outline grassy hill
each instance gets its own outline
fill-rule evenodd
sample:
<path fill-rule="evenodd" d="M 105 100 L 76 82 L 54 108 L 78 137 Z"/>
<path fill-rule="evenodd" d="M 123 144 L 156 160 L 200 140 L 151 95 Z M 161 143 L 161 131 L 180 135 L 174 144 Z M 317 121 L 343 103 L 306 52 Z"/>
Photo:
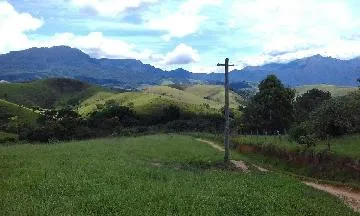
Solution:
<path fill-rule="evenodd" d="M 8 112 L 13 116 L 18 116 L 18 118 L 21 122 L 28 123 L 35 122 L 39 115 L 39 114 L 27 108 L 10 102 L 0 99 L 0 109 Z"/>
<path fill-rule="evenodd" d="M 78 142 L 60 143 L 56 145 L 18 145 L 6 147 L 0 145 L 0 195 L 0 215 L 190 215 L 290 215 L 294 216 L 313 215 L 359 215 L 345 205 L 341 200 L 302 184 L 300 180 L 286 176 L 275 171 L 263 173 L 251 166 L 249 174 L 236 170 L 222 169 L 223 153 L 189 136 L 171 135 L 154 135 L 146 137 L 102 139 Z M 237 160 L 244 157 L 233 152 L 233 158 Z"/>
<path fill-rule="evenodd" d="M 343 96 L 348 94 L 358 89 L 355 87 L 344 87 L 332 85 L 321 84 L 319 85 L 307 85 L 296 87 L 296 89 L 297 95 L 301 95 L 314 88 L 325 91 L 329 91 L 333 97 Z"/>
<path fill-rule="evenodd" d="M 112 100 L 124 106 L 133 106 L 136 112 L 141 115 L 147 115 L 159 112 L 165 106 L 172 104 L 179 106 L 184 112 L 196 113 L 199 114 L 218 113 L 223 106 L 223 103 L 220 98 L 223 92 L 219 86 L 206 86 L 201 85 L 193 87 L 187 87 L 183 89 L 175 88 L 167 86 L 157 86 L 148 88 L 141 92 L 111 93 L 98 92 L 91 97 L 83 101 L 79 107 L 79 113 L 83 115 L 87 115 L 97 108 L 97 104 L 105 104 L 106 101 Z M 241 97 L 232 92 L 231 95 L 231 107 L 236 108 L 240 105 Z M 201 90 L 201 94 L 195 90 Z"/>
<path fill-rule="evenodd" d="M 50 79 L 39 80 L 27 83 L 18 83 L 0 84 L 0 98 L 16 104 L 20 104 L 29 107 L 34 106 L 38 106 L 44 108 L 53 108 L 58 106 L 73 105 L 77 104 L 80 101 L 91 96 L 97 92 L 101 91 L 105 91 L 98 87 L 89 85 L 80 81 L 68 79 L 58 78 Z"/>
<path fill-rule="evenodd" d="M 81 115 L 86 115 L 90 113 L 96 109 L 98 104 L 104 104 L 108 101 L 112 100 L 121 105 L 126 106 L 133 106 L 137 114 L 142 115 L 149 115 L 157 113 L 162 110 L 166 106 L 171 104 L 178 105 L 184 112 L 209 113 L 214 113 L 218 111 L 214 108 L 207 108 L 201 104 L 195 103 L 190 103 L 187 101 L 182 101 L 166 95 L 160 95 L 152 93 L 146 92 L 128 92 L 126 93 L 120 93 L 111 95 L 107 94 L 99 93 L 81 103 L 78 110 Z"/>
<path fill-rule="evenodd" d="M 224 87 L 219 85 L 196 85 L 185 88 L 184 91 L 193 95 L 194 95 L 211 100 L 223 105 L 225 102 L 225 97 L 224 99 L 225 92 Z M 230 91 L 230 106 L 234 108 L 238 108 L 239 104 L 243 103 L 245 101 L 239 95 L 232 91 Z"/>

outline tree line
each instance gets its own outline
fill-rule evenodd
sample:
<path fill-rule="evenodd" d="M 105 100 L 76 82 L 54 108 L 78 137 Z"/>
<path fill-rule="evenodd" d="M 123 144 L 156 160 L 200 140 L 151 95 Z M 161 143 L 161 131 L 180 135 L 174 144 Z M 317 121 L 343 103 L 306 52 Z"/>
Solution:
<path fill-rule="evenodd" d="M 316 89 L 309 90 L 305 94 L 295 97 L 295 90 L 285 87 L 275 75 L 270 75 L 259 84 L 259 92 L 253 97 L 252 97 L 243 111 L 242 124 L 240 128 L 241 132 L 249 134 L 266 134 L 270 135 L 287 133 L 300 144 L 313 145 L 319 139 L 326 139 L 333 137 L 360 132 L 360 91 L 356 91 L 341 97 L 332 97 L 329 92 Z"/>

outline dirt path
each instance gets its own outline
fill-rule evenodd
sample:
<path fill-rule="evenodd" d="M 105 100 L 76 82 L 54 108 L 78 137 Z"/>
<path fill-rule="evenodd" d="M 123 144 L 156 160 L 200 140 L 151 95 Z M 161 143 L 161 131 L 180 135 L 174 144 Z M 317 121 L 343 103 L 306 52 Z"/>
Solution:
<path fill-rule="evenodd" d="M 213 142 L 206 140 L 200 139 L 196 139 L 201 142 L 206 143 L 212 147 L 218 150 L 219 151 L 224 152 L 224 149 L 221 147 L 217 145 Z"/>
<path fill-rule="evenodd" d="M 305 182 L 305 181 L 301 183 L 303 183 L 308 186 L 309 186 L 318 190 L 324 191 L 332 195 L 340 198 L 345 201 L 345 203 L 349 205 L 354 211 L 359 212 L 360 212 L 360 193 L 358 192 L 354 192 L 349 189 L 344 187 L 328 185 L 315 183 L 313 182 Z M 249 172 L 248 166 L 242 161 L 236 161 L 232 160 L 231 162 L 238 168 L 244 171 L 245 172 Z M 207 144 L 220 151 L 224 152 L 224 149 L 213 142 L 206 140 L 200 139 L 196 139 L 199 141 Z M 254 164 L 251 165 L 258 169 L 258 170 L 262 172 L 268 172 L 268 170 L 258 166 Z"/>
<path fill-rule="evenodd" d="M 240 169 L 245 172 L 250 172 L 250 170 L 247 165 L 246 165 L 244 161 L 239 161 L 231 160 L 231 162 L 236 168 Z M 224 152 L 224 148 L 221 147 L 215 144 L 214 142 L 206 140 L 200 139 L 196 139 L 199 141 L 205 143 L 218 150 L 219 151 Z M 266 172 L 269 171 L 265 169 L 260 167 L 253 164 L 251 165 L 253 166 L 259 170 L 260 171 L 262 172 Z"/>
<path fill-rule="evenodd" d="M 342 199 L 351 207 L 357 212 L 360 212 L 360 193 L 356 192 L 353 192 L 349 189 L 342 187 L 338 187 L 330 185 L 320 184 L 315 183 L 311 182 L 302 182 L 305 184 L 309 186 L 319 190 L 324 191 L 330 194 L 338 197 Z"/>

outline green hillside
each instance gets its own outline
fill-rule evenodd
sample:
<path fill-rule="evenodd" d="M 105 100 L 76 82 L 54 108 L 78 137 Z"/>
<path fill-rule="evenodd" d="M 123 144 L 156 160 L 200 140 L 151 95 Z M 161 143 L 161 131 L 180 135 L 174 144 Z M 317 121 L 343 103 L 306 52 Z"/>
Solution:
<path fill-rule="evenodd" d="M 119 104 L 125 106 L 133 106 L 136 113 L 140 115 L 149 115 L 154 114 L 162 110 L 166 106 L 171 104 L 178 105 L 182 110 L 186 112 L 205 113 L 214 113 L 218 111 L 214 108 L 206 108 L 204 105 L 196 103 L 190 103 L 186 101 L 182 101 L 165 95 L 161 95 L 145 92 L 128 92 L 124 93 L 113 94 L 112 96 L 106 95 L 108 96 L 100 100 L 100 98 L 103 93 L 99 93 L 81 103 L 78 110 L 81 115 L 86 115 L 97 109 L 97 105 L 105 104 L 108 101 L 114 101 Z"/>
<path fill-rule="evenodd" d="M 214 101 L 220 104 L 224 104 L 225 100 L 224 96 L 225 92 L 224 87 L 219 85 L 196 85 L 185 88 L 184 91 L 193 95 L 194 95 Z M 234 92 L 230 90 L 230 106 L 234 108 L 237 108 L 239 104 L 243 103 L 243 98 Z"/>
<path fill-rule="evenodd" d="M 221 104 L 213 100 L 207 99 L 204 98 L 195 94 L 189 93 L 185 91 L 174 88 L 173 88 L 166 86 L 157 86 L 146 89 L 145 92 L 165 96 L 170 98 L 176 101 L 191 104 L 199 104 L 197 105 L 204 104 L 208 104 L 213 108 L 219 109 L 221 108 Z"/>
<path fill-rule="evenodd" d="M 343 96 L 348 94 L 358 89 L 355 87 L 344 87 L 332 85 L 320 84 L 318 85 L 307 85 L 296 87 L 296 89 L 297 95 L 301 95 L 314 88 L 325 91 L 329 91 L 333 97 Z"/>
<path fill-rule="evenodd" d="M 0 110 L 8 112 L 12 115 L 10 116 L 16 116 L 21 120 L 19 121 L 28 123 L 35 122 L 39 115 L 39 114 L 25 107 L 20 106 L 16 104 L 0 99 Z"/>
<path fill-rule="evenodd" d="M 79 113 L 82 115 L 87 115 L 96 109 L 97 105 L 104 104 L 108 101 L 112 100 L 124 106 L 133 106 L 138 115 L 148 115 L 162 110 L 166 105 L 173 104 L 178 106 L 185 112 L 201 114 L 218 113 L 223 106 L 223 102 L 220 101 L 221 89 L 217 86 L 213 89 L 209 86 L 199 86 L 195 87 L 203 92 L 211 92 L 198 94 L 195 89 L 188 88 L 183 90 L 166 86 L 157 86 L 148 88 L 141 92 L 111 93 L 98 92 L 91 97 L 82 102 L 79 107 Z M 240 105 L 239 101 L 242 99 L 234 93 L 231 93 L 231 107 L 236 108 Z M 204 98 L 208 96 L 211 97 Z"/>
<path fill-rule="evenodd" d="M 101 88 L 89 85 L 80 81 L 75 80 L 58 78 L 50 79 L 39 80 L 27 83 L 20 83 L 0 84 L 0 98 L 16 104 L 20 104 L 29 107 L 34 106 L 38 106 L 44 108 L 53 108 L 59 106 L 72 105 L 76 105 L 80 101 L 86 98 L 91 96 L 97 92 L 101 90 Z"/>

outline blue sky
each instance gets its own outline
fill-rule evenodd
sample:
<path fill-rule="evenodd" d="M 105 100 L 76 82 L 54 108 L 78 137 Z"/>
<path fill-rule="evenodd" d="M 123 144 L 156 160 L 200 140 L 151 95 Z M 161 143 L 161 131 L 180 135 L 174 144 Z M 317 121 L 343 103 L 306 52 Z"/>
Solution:
<path fill-rule="evenodd" d="M 214 66 L 228 56 L 238 69 L 248 65 L 260 65 L 272 62 L 285 62 L 317 54 L 344 59 L 348 59 L 360 56 L 360 2 L 356 0 L 187 0 L 180 1 L 168 0 L 9 0 L 0 0 L 0 53 L 35 47 L 49 47 L 59 45 L 66 45 L 77 48 L 96 58 L 134 58 L 167 70 L 181 67 L 194 72 L 216 72 L 222 69 Z"/>

